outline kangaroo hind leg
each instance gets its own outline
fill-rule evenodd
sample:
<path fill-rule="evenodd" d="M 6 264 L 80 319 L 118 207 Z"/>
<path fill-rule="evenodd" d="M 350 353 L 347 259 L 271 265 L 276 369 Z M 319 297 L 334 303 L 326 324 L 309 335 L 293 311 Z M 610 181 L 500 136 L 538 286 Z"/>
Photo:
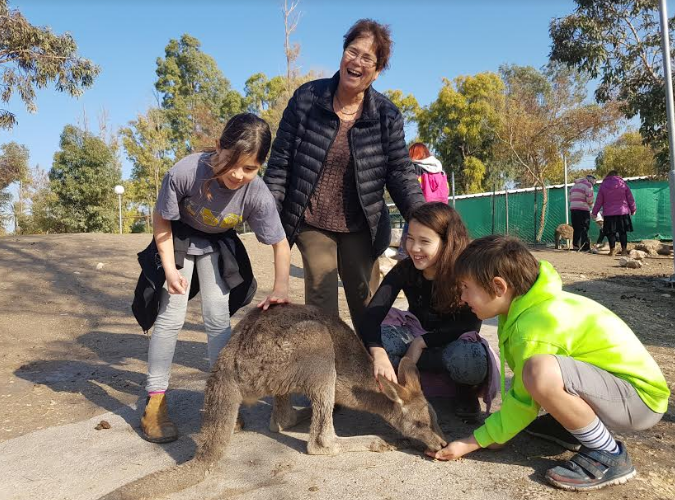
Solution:
<path fill-rule="evenodd" d="M 291 405 L 291 394 L 274 397 L 273 409 L 270 421 L 270 432 L 280 432 L 285 429 L 289 429 L 310 418 L 311 414 L 311 407 L 296 409 Z"/>

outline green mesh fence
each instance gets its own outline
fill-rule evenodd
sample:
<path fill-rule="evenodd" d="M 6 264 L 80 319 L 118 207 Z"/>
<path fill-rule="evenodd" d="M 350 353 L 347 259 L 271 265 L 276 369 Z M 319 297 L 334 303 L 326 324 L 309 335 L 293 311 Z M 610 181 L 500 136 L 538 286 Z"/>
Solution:
<path fill-rule="evenodd" d="M 539 226 L 543 200 L 542 189 L 528 189 L 508 193 L 500 192 L 456 197 L 456 208 L 463 219 L 473 239 L 491 234 L 509 234 L 528 242 L 534 242 Z M 672 232 L 668 181 L 643 180 L 627 180 L 636 201 L 637 213 L 632 219 L 634 232 L 629 233 L 629 241 L 637 241 L 647 239 L 672 240 Z M 563 186 L 547 188 L 548 204 L 542 242 L 549 243 L 554 242 L 554 232 L 557 225 L 565 222 L 565 204 Z M 593 241 L 598 235 L 598 226 L 591 222 L 590 236 Z M 396 213 L 392 212 L 392 220 L 397 222 Z M 594 187 L 597 194 L 599 183 Z"/>

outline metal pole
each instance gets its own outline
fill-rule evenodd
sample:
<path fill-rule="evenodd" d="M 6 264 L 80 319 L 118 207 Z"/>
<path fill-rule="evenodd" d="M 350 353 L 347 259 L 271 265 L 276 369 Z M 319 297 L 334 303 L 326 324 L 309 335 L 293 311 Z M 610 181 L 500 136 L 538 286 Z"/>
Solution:
<path fill-rule="evenodd" d="M 669 148 L 670 170 L 669 175 L 671 218 L 671 229 L 675 242 L 675 135 L 675 124 L 672 77 L 671 66 L 670 47 L 668 21 L 666 0 L 659 0 L 660 16 L 662 48 L 665 82 L 667 116 L 668 128 Z M 671 284 L 675 284 L 675 274 L 672 274 L 669 280 Z M 675 267 L 675 255 L 674 257 L 674 269 Z"/>
<path fill-rule="evenodd" d="M 121 235 L 122 233 L 122 218 L 121 203 L 121 199 L 122 195 L 120 194 L 118 194 L 118 198 L 119 214 L 119 231 Z"/>
<path fill-rule="evenodd" d="M 454 169 L 451 173 L 451 178 L 452 198 L 452 205 L 454 209 L 455 207 L 455 176 Z"/>
<path fill-rule="evenodd" d="M 568 169 L 567 164 L 566 157 L 567 156 L 563 155 L 564 167 L 564 189 L 565 211 L 565 223 L 569 225 L 569 211 L 568 188 Z"/>

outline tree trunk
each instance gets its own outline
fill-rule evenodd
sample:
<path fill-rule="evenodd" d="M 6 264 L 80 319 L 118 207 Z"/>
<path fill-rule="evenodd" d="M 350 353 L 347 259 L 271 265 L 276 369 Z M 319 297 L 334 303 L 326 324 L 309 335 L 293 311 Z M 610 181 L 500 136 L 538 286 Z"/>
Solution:
<path fill-rule="evenodd" d="M 539 227 L 537 232 L 536 241 L 537 243 L 541 243 L 545 226 L 547 212 L 548 196 L 548 191 L 546 187 L 544 182 L 541 183 L 542 189 L 542 207 L 540 215 Z"/>

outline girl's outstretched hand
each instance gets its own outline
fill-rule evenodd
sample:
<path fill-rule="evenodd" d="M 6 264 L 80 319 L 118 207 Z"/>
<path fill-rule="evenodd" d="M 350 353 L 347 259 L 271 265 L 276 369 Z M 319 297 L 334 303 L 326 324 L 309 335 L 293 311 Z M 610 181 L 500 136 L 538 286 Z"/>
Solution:
<path fill-rule="evenodd" d="M 379 355 L 377 354 L 373 356 L 374 374 L 377 381 L 379 377 L 385 378 L 391 382 L 398 383 L 396 373 L 387 355 Z"/>
<path fill-rule="evenodd" d="M 452 460 L 456 460 L 471 452 L 481 449 L 481 447 L 472 435 L 450 443 L 447 446 L 436 452 L 428 450 L 425 453 L 430 457 L 439 460 L 445 461 Z"/>
<path fill-rule="evenodd" d="M 265 311 L 273 304 L 286 304 L 290 303 L 288 292 L 278 292 L 273 290 L 271 294 L 266 297 L 265 300 L 261 301 L 256 307 L 261 308 Z"/>

